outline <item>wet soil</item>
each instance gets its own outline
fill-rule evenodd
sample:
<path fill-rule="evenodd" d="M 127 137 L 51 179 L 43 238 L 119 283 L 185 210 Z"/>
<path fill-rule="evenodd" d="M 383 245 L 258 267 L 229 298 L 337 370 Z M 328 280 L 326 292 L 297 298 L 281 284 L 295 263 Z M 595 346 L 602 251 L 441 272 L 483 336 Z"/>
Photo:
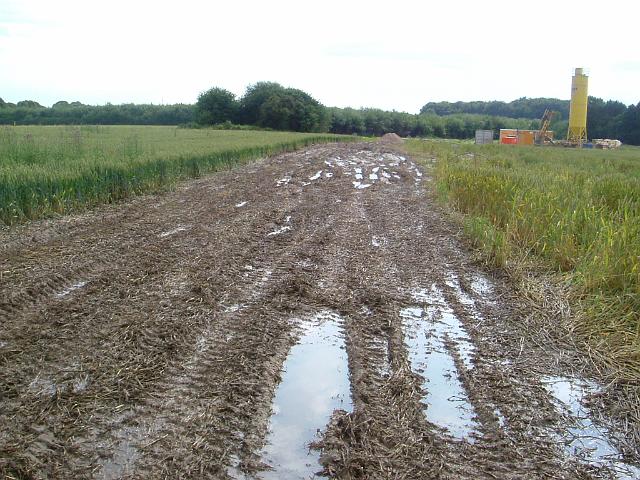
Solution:
<path fill-rule="evenodd" d="M 433 202 L 429 173 L 388 144 L 319 145 L 183 184 L 174 192 L 101 208 L 88 214 L 36 223 L 0 233 L 0 474 L 7 478 L 310 478 L 316 473 L 339 479 L 496 478 L 632 478 L 639 472 L 623 462 L 606 425 L 589 417 L 588 396 L 598 395 L 598 386 L 575 377 L 568 365 L 578 355 L 531 326 L 529 313 L 505 280 L 482 270 L 465 248 L 458 231 Z"/>

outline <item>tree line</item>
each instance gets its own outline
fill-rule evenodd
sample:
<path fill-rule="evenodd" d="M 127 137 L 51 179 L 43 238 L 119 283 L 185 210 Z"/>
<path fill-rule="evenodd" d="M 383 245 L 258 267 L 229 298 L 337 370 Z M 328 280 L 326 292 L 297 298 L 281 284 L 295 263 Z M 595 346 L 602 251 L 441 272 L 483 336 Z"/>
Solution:
<path fill-rule="evenodd" d="M 557 112 L 551 126 L 557 138 L 563 138 L 567 130 L 570 101 L 548 98 L 523 98 L 509 102 L 432 102 L 425 104 L 418 115 L 401 112 L 367 108 L 362 109 L 326 107 L 307 93 L 298 89 L 285 87 L 275 82 L 259 82 L 248 87 L 244 95 L 240 97 L 222 88 L 214 87 L 200 94 L 195 105 L 181 104 L 170 105 L 134 104 L 92 106 L 74 102 L 61 101 L 48 108 L 28 100 L 12 104 L 0 100 L 0 124 L 107 124 L 216 126 L 220 128 L 251 128 L 375 136 L 393 132 L 403 136 L 451 138 L 458 139 L 473 138 L 476 129 L 490 129 L 497 133 L 502 128 L 536 129 L 539 125 L 539 120 L 547 107 Z M 628 144 L 640 145 L 640 104 L 628 106 L 616 101 L 605 101 L 599 98 L 589 97 L 587 130 L 590 138 L 617 138 Z"/>
<path fill-rule="evenodd" d="M 136 104 L 128 104 L 116 105 L 108 104 L 100 106 L 86 105 L 76 102 L 59 101 L 49 108 L 43 106 L 33 101 L 22 101 L 15 104 L 6 103 L 0 98 L 0 124 L 9 125 L 66 125 L 70 124 L 79 125 L 177 125 L 189 123 L 194 121 L 194 106 L 182 104 L 168 105 Z"/>

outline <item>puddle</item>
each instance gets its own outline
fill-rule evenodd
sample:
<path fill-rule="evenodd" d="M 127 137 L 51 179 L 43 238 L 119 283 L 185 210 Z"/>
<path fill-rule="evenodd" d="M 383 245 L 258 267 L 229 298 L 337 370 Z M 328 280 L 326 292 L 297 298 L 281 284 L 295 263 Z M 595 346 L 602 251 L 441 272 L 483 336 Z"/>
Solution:
<path fill-rule="evenodd" d="M 470 307 L 475 312 L 475 302 L 467 293 L 463 291 L 461 287 L 457 277 L 455 274 L 449 273 L 448 278 L 445 282 L 445 284 L 454 290 L 456 298 L 460 303 L 466 307 Z"/>
<path fill-rule="evenodd" d="M 474 293 L 483 298 L 492 294 L 493 292 L 493 288 L 489 280 L 484 277 L 480 275 L 474 275 L 471 280 L 471 288 Z"/>
<path fill-rule="evenodd" d="M 30 384 L 29 383 L 28 390 L 32 393 L 41 397 L 53 397 L 56 395 L 58 387 L 52 380 L 40 377 L 38 374 Z"/>
<path fill-rule="evenodd" d="M 506 420 L 499 407 L 495 407 L 493 412 L 496 417 L 497 417 L 499 426 L 503 429 L 504 429 L 506 424 Z"/>
<path fill-rule="evenodd" d="M 578 458 L 592 465 L 608 467 L 615 472 L 615 478 L 622 479 L 640 478 L 640 468 L 624 463 L 621 453 L 609 441 L 609 433 L 607 429 L 593 423 L 590 417 L 589 411 L 583 404 L 585 396 L 598 392 L 598 387 L 594 384 L 581 379 L 562 377 L 547 376 L 542 379 L 545 388 L 552 394 L 559 404 L 562 413 L 569 414 L 574 424 L 562 433 L 565 453 Z"/>
<path fill-rule="evenodd" d="M 291 350 L 284 364 L 281 382 L 277 388 L 273 402 L 267 444 L 263 451 L 263 460 L 273 467 L 273 470 L 262 473 L 259 478 L 268 479 L 293 478 L 310 478 L 321 469 L 319 462 L 320 452 L 309 450 L 308 445 L 317 439 L 317 432 L 324 429 L 334 409 L 352 410 L 347 358 L 340 326 L 341 317 L 333 312 L 323 311 L 302 324 L 302 335 L 298 343 Z"/>
<path fill-rule="evenodd" d="M 374 338 L 372 342 L 373 346 L 377 349 L 383 351 L 383 361 L 377 368 L 378 373 L 383 377 L 388 377 L 392 374 L 391 365 L 391 358 L 389 350 L 389 345 L 387 340 L 382 338 Z"/>
<path fill-rule="evenodd" d="M 267 236 L 273 236 L 281 234 L 291 230 L 292 229 L 291 226 L 287 225 L 283 226 L 278 229 L 267 234 Z"/>
<path fill-rule="evenodd" d="M 443 293 L 434 283 L 429 290 L 422 288 L 415 289 L 411 291 L 414 301 L 427 304 L 426 313 L 429 319 L 432 332 L 444 344 L 446 339 L 452 340 L 464 364 L 467 369 L 473 369 L 473 364 L 472 360 L 475 350 L 470 338 L 460 320 L 448 304 Z"/>
<path fill-rule="evenodd" d="M 432 305 L 426 311 L 419 307 L 404 308 L 400 312 L 405 332 L 405 342 L 409 351 L 409 358 L 412 370 L 422 376 L 424 380 L 422 386 L 425 393 L 423 399 L 426 418 L 431 422 L 444 428 L 455 438 L 466 439 L 471 442 L 480 435 L 474 420 L 475 415 L 462 384 L 458 378 L 458 372 L 453 358 L 449 352 L 445 343 L 446 338 L 453 340 L 466 367 L 472 369 L 471 358 L 473 351 L 472 344 L 456 337 L 460 336 L 454 313 Z"/>
<path fill-rule="evenodd" d="M 89 375 L 85 375 L 81 377 L 76 379 L 73 383 L 73 385 L 72 389 L 74 393 L 81 393 L 86 390 L 89 384 Z"/>
<path fill-rule="evenodd" d="M 483 316 L 476 307 L 475 302 L 472 297 L 463 290 L 462 289 L 459 280 L 455 274 L 449 273 L 449 279 L 444 283 L 448 286 L 453 289 L 457 300 L 460 304 L 464 306 L 467 311 L 471 316 L 473 318 L 480 321 L 483 321 Z"/>
<path fill-rule="evenodd" d="M 159 237 L 162 238 L 173 235 L 182 231 L 186 231 L 186 227 L 180 226 L 170 230 L 159 234 Z"/>
<path fill-rule="evenodd" d="M 455 314 L 449 309 L 442 309 L 435 307 L 427 307 L 427 314 L 433 322 L 432 333 L 437 336 L 443 344 L 446 338 L 454 341 L 456 349 L 463 363 L 468 370 L 473 370 L 473 357 L 475 349 L 461 323 Z"/>
<path fill-rule="evenodd" d="M 309 177 L 309 180 L 313 181 L 318 179 L 320 178 L 322 174 L 322 169 L 315 174 L 314 175 Z"/>
<path fill-rule="evenodd" d="M 235 207 L 240 208 L 244 206 L 248 203 L 248 201 L 244 201 L 242 202 L 241 202 L 237 204 L 235 204 Z"/>
<path fill-rule="evenodd" d="M 56 298 L 61 298 L 66 296 L 74 291 L 83 287 L 89 282 L 87 281 L 82 281 L 75 283 L 69 287 L 66 288 L 62 291 L 56 294 L 55 295 Z"/>
<path fill-rule="evenodd" d="M 245 305 L 238 304 L 234 304 L 225 308 L 224 311 L 226 313 L 233 313 L 238 311 L 245 307 L 243 306 Z"/>
<path fill-rule="evenodd" d="M 447 305 L 446 301 L 442 292 L 434 283 L 429 290 L 422 288 L 415 288 L 410 291 L 413 300 L 420 303 L 427 303 L 431 305 L 437 305 L 441 306 L 446 307 Z"/>
<path fill-rule="evenodd" d="M 119 479 L 126 475 L 132 474 L 134 465 L 137 460 L 140 456 L 140 452 L 132 443 L 136 436 L 134 428 L 126 427 L 118 434 L 122 436 L 122 439 L 114 448 L 110 459 L 104 462 L 99 478 L 106 480 L 112 480 Z"/>

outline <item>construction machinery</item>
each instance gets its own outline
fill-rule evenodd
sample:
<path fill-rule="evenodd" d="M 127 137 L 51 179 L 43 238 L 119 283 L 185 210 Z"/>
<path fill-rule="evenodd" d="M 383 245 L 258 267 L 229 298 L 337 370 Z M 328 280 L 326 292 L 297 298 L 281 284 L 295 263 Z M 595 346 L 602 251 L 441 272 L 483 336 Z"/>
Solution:
<path fill-rule="evenodd" d="M 545 145 L 554 143 L 553 138 L 553 132 L 549 131 L 550 123 L 557 112 L 547 109 L 546 108 L 541 120 L 540 129 L 535 132 L 535 145 Z"/>

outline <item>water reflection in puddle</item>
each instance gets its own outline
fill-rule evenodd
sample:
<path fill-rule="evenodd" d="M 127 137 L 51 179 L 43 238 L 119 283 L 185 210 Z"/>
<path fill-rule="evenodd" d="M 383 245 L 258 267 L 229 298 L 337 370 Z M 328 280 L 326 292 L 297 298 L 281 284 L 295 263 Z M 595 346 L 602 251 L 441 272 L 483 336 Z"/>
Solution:
<path fill-rule="evenodd" d="M 76 283 L 75 283 L 69 287 L 65 288 L 64 290 L 60 292 L 55 294 L 56 298 L 62 298 L 68 295 L 74 291 L 83 287 L 89 282 L 87 281 L 80 281 Z"/>
<path fill-rule="evenodd" d="M 411 294 L 414 301 L 427 304 L 426 311 L 429 320 L 428 327 L 435 336 L 443 343 L 447 339 L 451 340 L 454 344 L 465 366 L 469 370 L 473 368 L 473 364 L 472 359 L 475 352 L 475 348 L 472 343 L 465 329 L 460 320 L 448 304 L 442 291 L 434 284 L 429 290 L 422 288 L 418 288 L 411 291 Z"/>
<path fill-rule="evenodd" d="M 320 471 L 319 452 L 309 450 L 308 444 L 318 439 L 317 432 L 324 429 L 335 409 L 351 410 L 352 406 L 350 392 L 347 356 L 341 331 L 341 317 L 334 312 L 322 311 L 302 325 L 302 336 L 299 341 L 291 350 L 284 364 L 281 382 L 277 388 L 273 402 L 267 444 L 263 451 L 263 459 L 274 469 L 263 473 L 259 476 L 264 479 L 299 478 L 312 478 L 315 472 Z"/>
<path fill-rule="evenodd" d="M 187 229 L 187 228 L 183 226 L 179 226 L 175 228 L 164 232 L 159 234 L 159 237 L 162 238 L 176 234 L 180 232 L 188 230 Z"/>
<path fill-rule="evenodd" d="M 573 426 L 569 427 L 563 434 L 565 452 L 581 459 L 592 465 L 608 467 L 616 473 L 615 478 L 622 479 L 640 478 L 640 469 L 624 463 L 621 454 L 610 442 L 608 438 L 609 433 L 607 429 L 594 424 L 591 419 L 587 408 L 583 406 L 585 396 L 597 392 L 598 388 L 595 384 L 579 379 L 549 376 L 542 379 L 545 387 L 559 403 L 562 413 L 569 414 L 573 422 Z"/>
<path fill-rule="evenodd" d="M 474 275 L 471 280 L 471 288 L 477 295 L 481 297 L 485 297 L 493 293 L 493 287 L 488 279 L 480 275 Z"/>
<path fill-rule="evenodd" d="M 475 302 L 467 293 L 463 291 L 461 287 L 458 279 L 456 275 L 452 273 L 449 273 L 448 278 L 445 284 L 454 290 L 457 299 L 461 304 L 475 312 Z"/>
<path fill-rule="evenodd" d="M 438 322 L 429 319 L 422 308 L 416 307 L 411 307 L 401 310 L 400 315 L 403 320 L 405 339 L 409 352 L 409 358 L 412 370 L 422 376 L 424 380 L 422 387 L 425 392 L 423 400 L 426 405 L 425 414 L 429 421 L 446 429 L 454 437 L 460 439 L 466 439 L 473 442 L 475 436 L 479 435 L 474 419 L 474 411 L 472 406 L 469 402 L 463 386 L 458 378 L 458 372 L 453 358 L 449 353 L 444 342 L 442 327 L 437 326 Z"/>
<path fill-rule="evenodd" d="M 135 437 L 134 429 L 127 427 L 121 433 L 123 437 L 119 444 L 117 444 L 113 450 L 112 457 L 104 463 L 99 476 L 104 480 L 113 480 L 122 478 L 127 475 L 133 473 L 133 467 L 136 461 L 140 457 L 140 453 L 132 443 L 133 437 Z"/>

